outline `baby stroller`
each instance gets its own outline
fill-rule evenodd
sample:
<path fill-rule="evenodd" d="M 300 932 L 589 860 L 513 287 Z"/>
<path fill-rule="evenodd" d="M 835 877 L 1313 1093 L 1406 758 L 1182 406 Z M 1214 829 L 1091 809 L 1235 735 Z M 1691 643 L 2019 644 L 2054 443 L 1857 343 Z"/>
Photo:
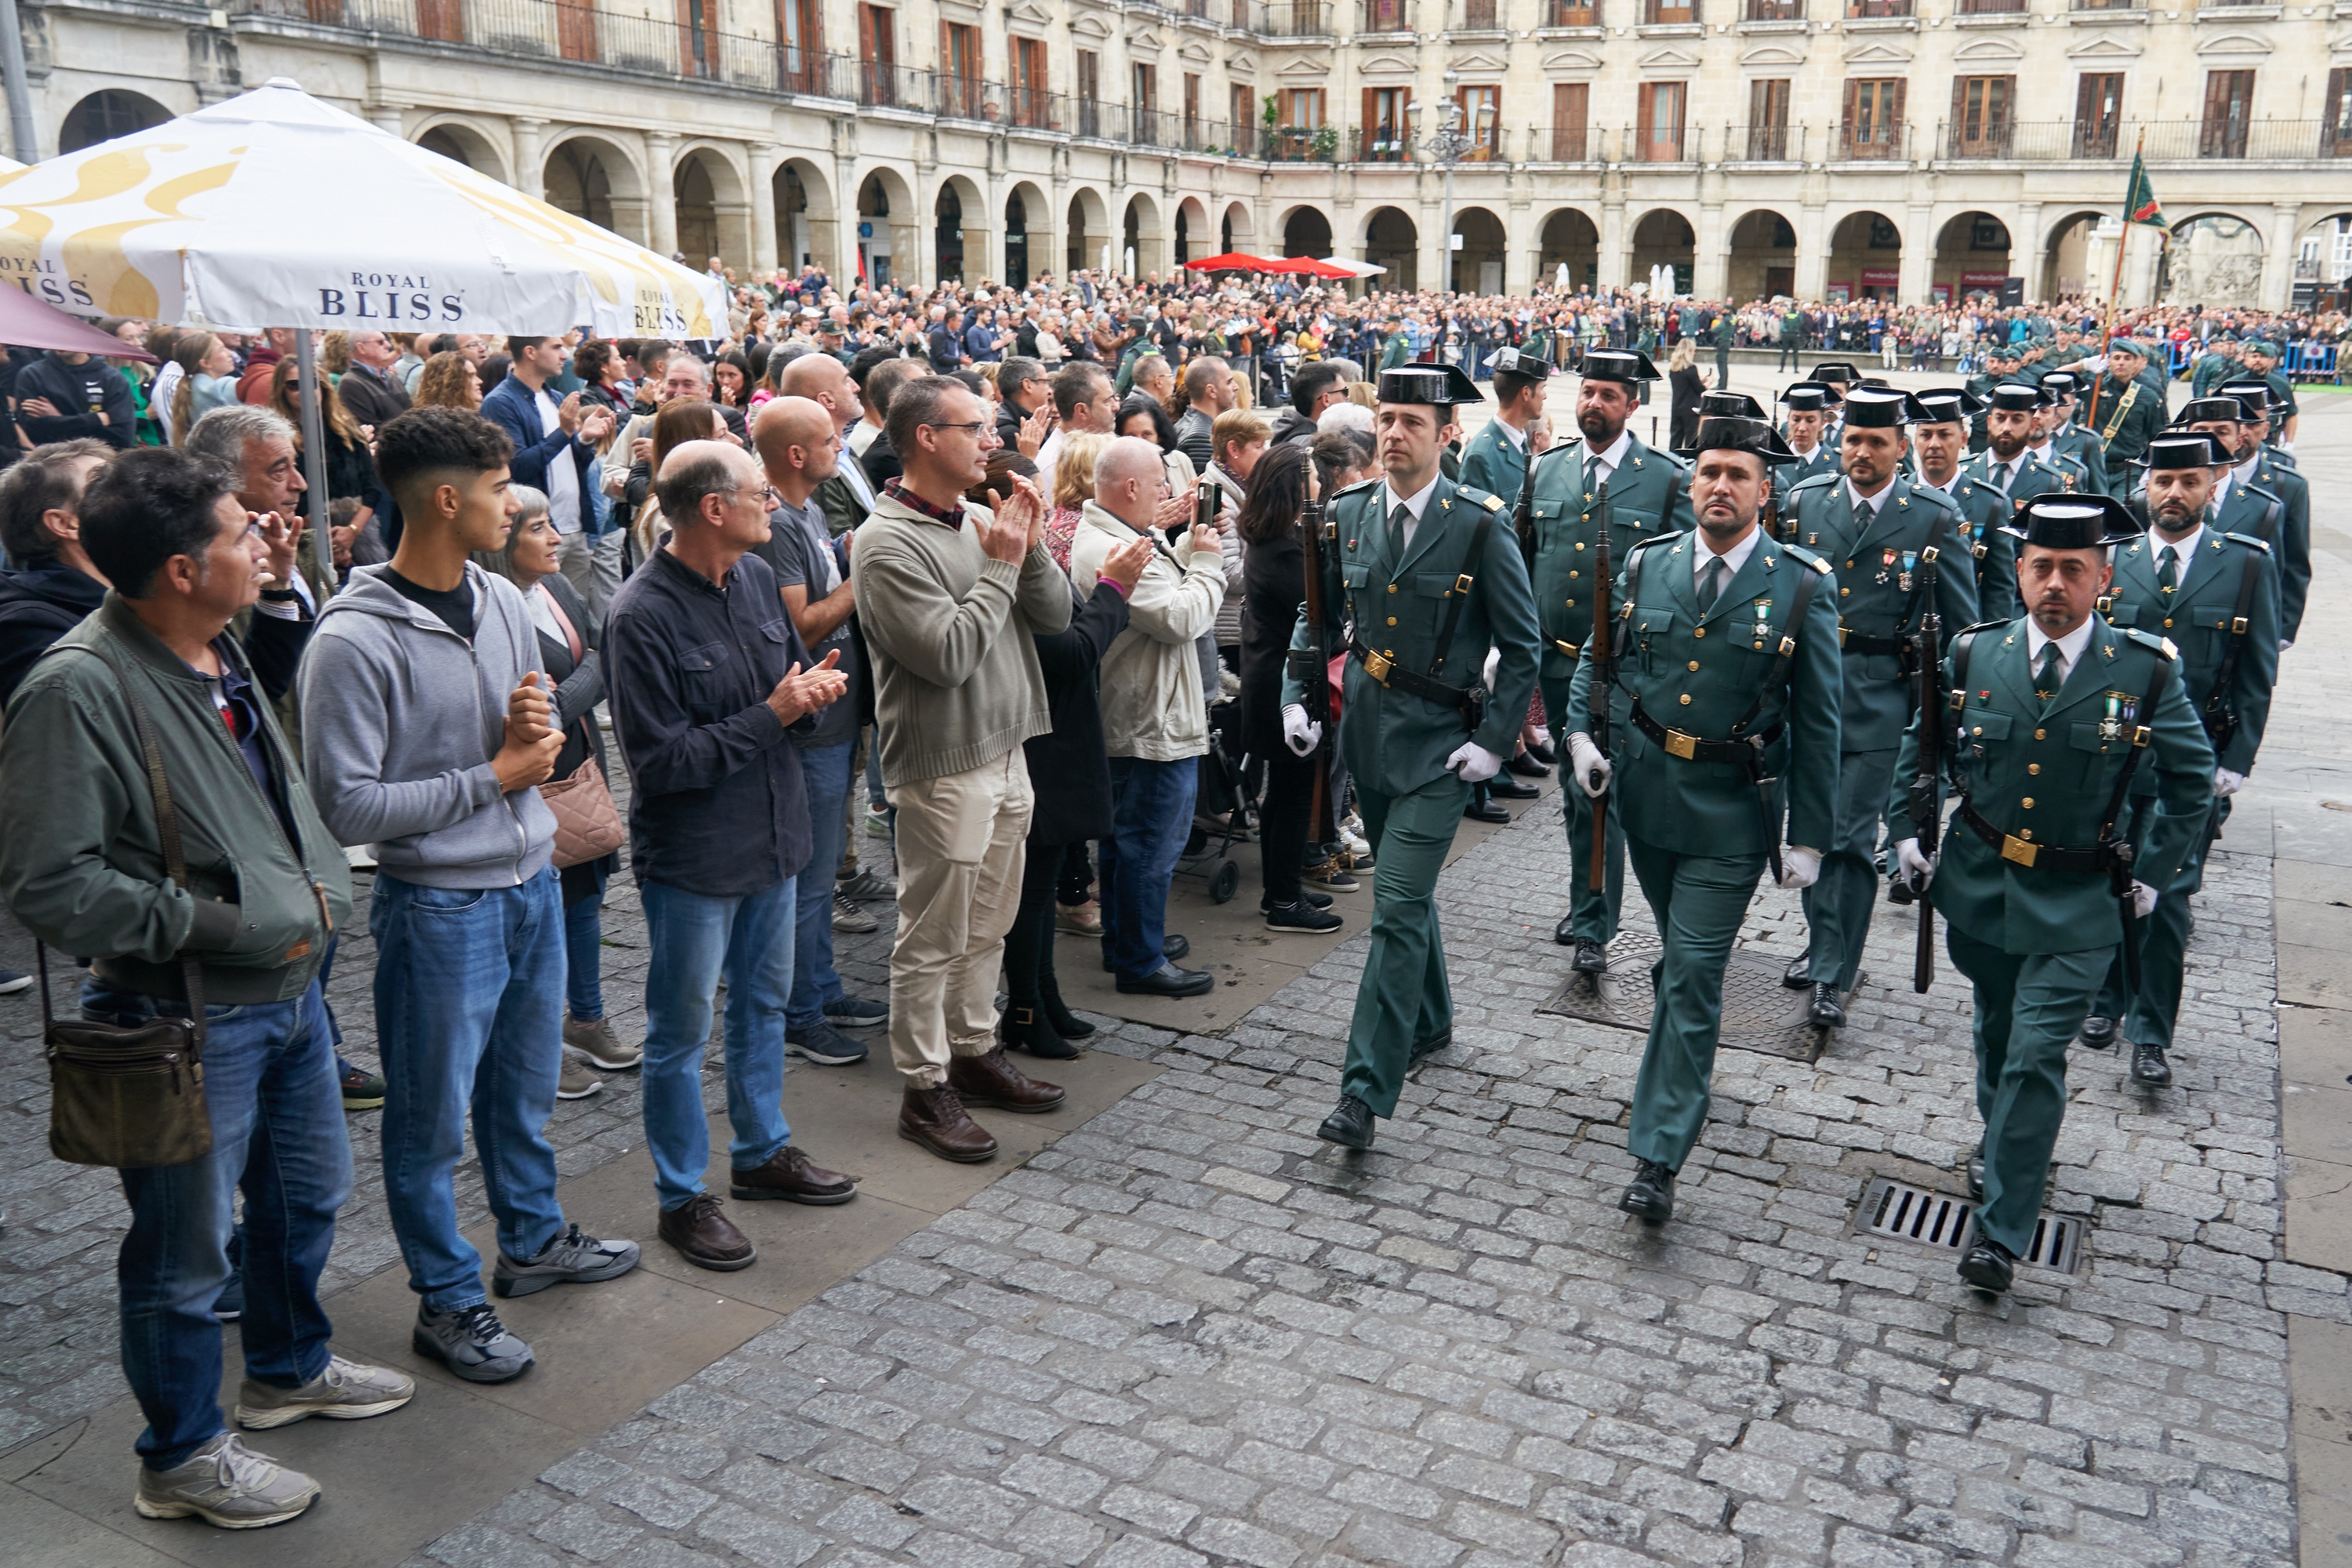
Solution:
<path fill-rule="evenodd" d="M 1208 750 L 1199 760 L 1199 777 L 1192 828 L 1176 866 L 1179 874 L 1203 878 L 1213 902 L 1221 904 L 1234 899 L 1241 884 L 1241 867 L 1233 855 L 1234 846 L 1255 840 L 1257 802 L 1227 741 L 1239 731 L 1239 703 L 1223 700 L 1210 706 Z"/>

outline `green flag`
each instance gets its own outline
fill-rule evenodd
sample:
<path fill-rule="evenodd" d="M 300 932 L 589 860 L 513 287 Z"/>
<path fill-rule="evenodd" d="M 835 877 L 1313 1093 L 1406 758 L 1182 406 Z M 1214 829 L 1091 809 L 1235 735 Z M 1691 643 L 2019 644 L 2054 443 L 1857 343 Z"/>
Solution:
<path fill-rule="evenodd" d="M 2126 222 L 2168 228 L 2145 167 L 2142 156 L 2136 151 L 2125 207 Z"/>

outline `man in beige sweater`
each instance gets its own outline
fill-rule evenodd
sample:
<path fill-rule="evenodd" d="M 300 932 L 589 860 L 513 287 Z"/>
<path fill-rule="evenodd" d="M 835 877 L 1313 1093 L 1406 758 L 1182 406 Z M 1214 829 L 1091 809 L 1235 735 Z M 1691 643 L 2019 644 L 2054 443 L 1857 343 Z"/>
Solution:
<path fill-rule="evenodd" d="M 898 819 L 898 925 L 891 957 L 889 1037 L 895 1064 L 906 1079 L 899 1131 L 945 1159 L 976 1163 L 994 1156 L 997 1141 L 966 1114 L 965 1102 L 1024 1112 L 1052 1110 L 1065 1099 L 1061 1088 L 1028 1079 L 1010 1064 L 998 1039 L 994 997 L 1003 943 L 1017 910 L 1033 799 L 1022 742 L 1052 727 L 1034 635 L 1064 630 L 1073 611 L 1068 582 L 1041 544 L 1045 509 L 1034 487 L 1016 478 L 1014 498 L 996 512 L 963 500 L 997 442 L 982 401 L 951 378 L 922 377 L 900 386 L 889 402 L 886 429 L 904 472 L 885 486 L 850 554 L 856 597 L 872 665 L 884 785 Z"/>

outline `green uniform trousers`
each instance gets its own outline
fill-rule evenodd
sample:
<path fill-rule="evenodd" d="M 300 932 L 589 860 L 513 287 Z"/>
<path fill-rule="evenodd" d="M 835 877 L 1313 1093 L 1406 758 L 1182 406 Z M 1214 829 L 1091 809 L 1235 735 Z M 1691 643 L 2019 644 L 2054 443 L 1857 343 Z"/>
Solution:
<path fill-rule="evenodd" d="M 1470 795 L 1471 786 L 1450 773 L 1402 796 L 1380 795 L 1357 782 L 1358 805 L 1375 858 L 1370 946 L 1351 1021 L 1341 1090 L 1362 1100 L 1381 1118 L 1392 1118 L 1414 1045 L 1444 1037 L 1452 1028 L 1452 1012 L 1434 888 Z"/>
<path fill-rule="evenodd" d="M 1618 815 L 1612 812 L 1608 817 L 1602 889 L 1591 889 L 1592 802 L 1570 775 L 1565 736 L 1583 727 L 1569 721 L 1569 684 L 1563 681 L 1548 684 L 1544 691 L 1545 710 L 1560 764 L 1565 826 L 1571 852 L 1571 936 L 1606 945 L 1619 932 L 1625 858 L 1625 841 Z"/>
<path fill-rule="evenodd" d="M 2033 1239 L 2050 1162 L 2066 1107 L 2065 1051 L 2082 1026 L 2115 951 L 2113 947 L 2017 956 L 1983 942 L 1947 923 L 1947 948 L 1953 963 L 1973 982 L 1978 1106 L 1984 1131 L 1985 1193 L 1976 1218 L 1978 1232 L 2022 1258 Z"/>
<path fill-rule="evenodd" d="M 1834 843 L 1825 847 L 1818 880 L 1801 896 L 1809 932 L 1809 972 L 1813 982 L 1834 982 L 1841 995 L 1853 988 L 1878 890 L 1880 876 L 1875 862 L 1882 817 L 1888 800 L 1897 752 L 1890 749 L 1843 752 L 1840 758 Z"/>
<path fill-rule="evenodd" d="M 2200 891 L 2210 845 L 2229 815 L 2230 801 L 2224 796 L 2212 801 L 2203 847 L 2190 853 L 2148 917 L 2136 921 L 2142 984 L 2137 997 L 2127 992 L 2120 952 L 2111 963 L 2092 1013 L 2118 1020 L 2125 1040 L 2171 1049 L 2184 980 L 2186 945 L 2195 924 L 2189 900 Z M 2135 797 L 2118 830 L 2136 843 L 2145 843 L 2147 824 L 2159 808 L 2156 796 Z"/>
<path fill-rule="evenodd" d="M 1768 862 L 1765 854 L 1719 857 L 1676 853 L 1633 837 L 1626 844 L 1641 889 L 1650 904 L 1663 942 L 1663 952 L 1651 970 L 1655 997 L 1651 1025 L 1635 1090 L 1628 1147 L 1633 1156 L 1679 1170 L 1704 1127 L 1721 1015 L 1723 981 L 1729 952 Z"/>

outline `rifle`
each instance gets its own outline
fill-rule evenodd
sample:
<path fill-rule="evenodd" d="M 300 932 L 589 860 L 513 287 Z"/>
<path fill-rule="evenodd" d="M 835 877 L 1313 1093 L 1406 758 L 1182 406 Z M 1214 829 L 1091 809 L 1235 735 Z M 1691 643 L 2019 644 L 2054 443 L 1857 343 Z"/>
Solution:
<path fill-rule="evenodd" d="M 1592 596 L 1593 620 L 1582 657 L 1592 661 L 1589 689 L 1589 735 L 1604 759 L 1610 755 L 1610 706 L 1615 675 L 1612 618 L 1613 612 L 1613 571 L 1611 552 L 1609 486 L 1604 480 L 1597 498 L 1599 519 L 1594 567 L 1597 580 Z M 1589 885 L 1593 891 L 1603 890 L 1605 879 L 1608 795 L 1606 792 L 1592 800 L 1592 841 L 1591 848 Z"/>
<path fill-rule="evenodd" d="M 1947 699 L 1942 689 L 1942 621 L 1937 600 L 1939 567 L 1936 551 L 1930 550 L 1924 554 L 1920 566 L 1924 609 L 1915 643 L 1917 668 L 1916 741 L 1918 768 L 1909 786 L 1909 809 L 1924 854 L 1933 858 L 1940 831 L 1940 783 L 1944 763 Z M 1919 912 L 1913 979 L 1915 993 L 1925 994 L 1931 988 L 1934 975 L 1934 916 L 1931 900 L 1923 892 L 1916 897 Z"/>
<path fill-rule="evenodd" d="M 1522 556 L 1532 583 L 1538 546 L 1532 510 L 1536 480 L 1536 470 L 1538 455 L 1532 447 L 1533 428 L 1529 432 L 1529 446 L 1524 468 L 1522 485 L 1514 515 L 1514 526 Z"/>
<path fill-rule="evenodd" d="M 1310 805 L 1307 834 L 1309 845 L 1328 845 L 1336 837 L 1335 805 L 1329 789 L 1329 759 L 1336 742 L 1329 695 L 1328 623 L 1326 617 L 1323 543 L 1335 536 L 1326 526 L 1321 501 L 1310 498 L 1303 505 L 1298 524 L 1305 568 L 1303 613 L 1307 626 L 1307 651 L 1290 655 L 1293 672 L 1300 677 L 1303 703 L 1309 721 L 1321 727 L 1321 737 L 1309 760 L 1311 771 Z"/>

